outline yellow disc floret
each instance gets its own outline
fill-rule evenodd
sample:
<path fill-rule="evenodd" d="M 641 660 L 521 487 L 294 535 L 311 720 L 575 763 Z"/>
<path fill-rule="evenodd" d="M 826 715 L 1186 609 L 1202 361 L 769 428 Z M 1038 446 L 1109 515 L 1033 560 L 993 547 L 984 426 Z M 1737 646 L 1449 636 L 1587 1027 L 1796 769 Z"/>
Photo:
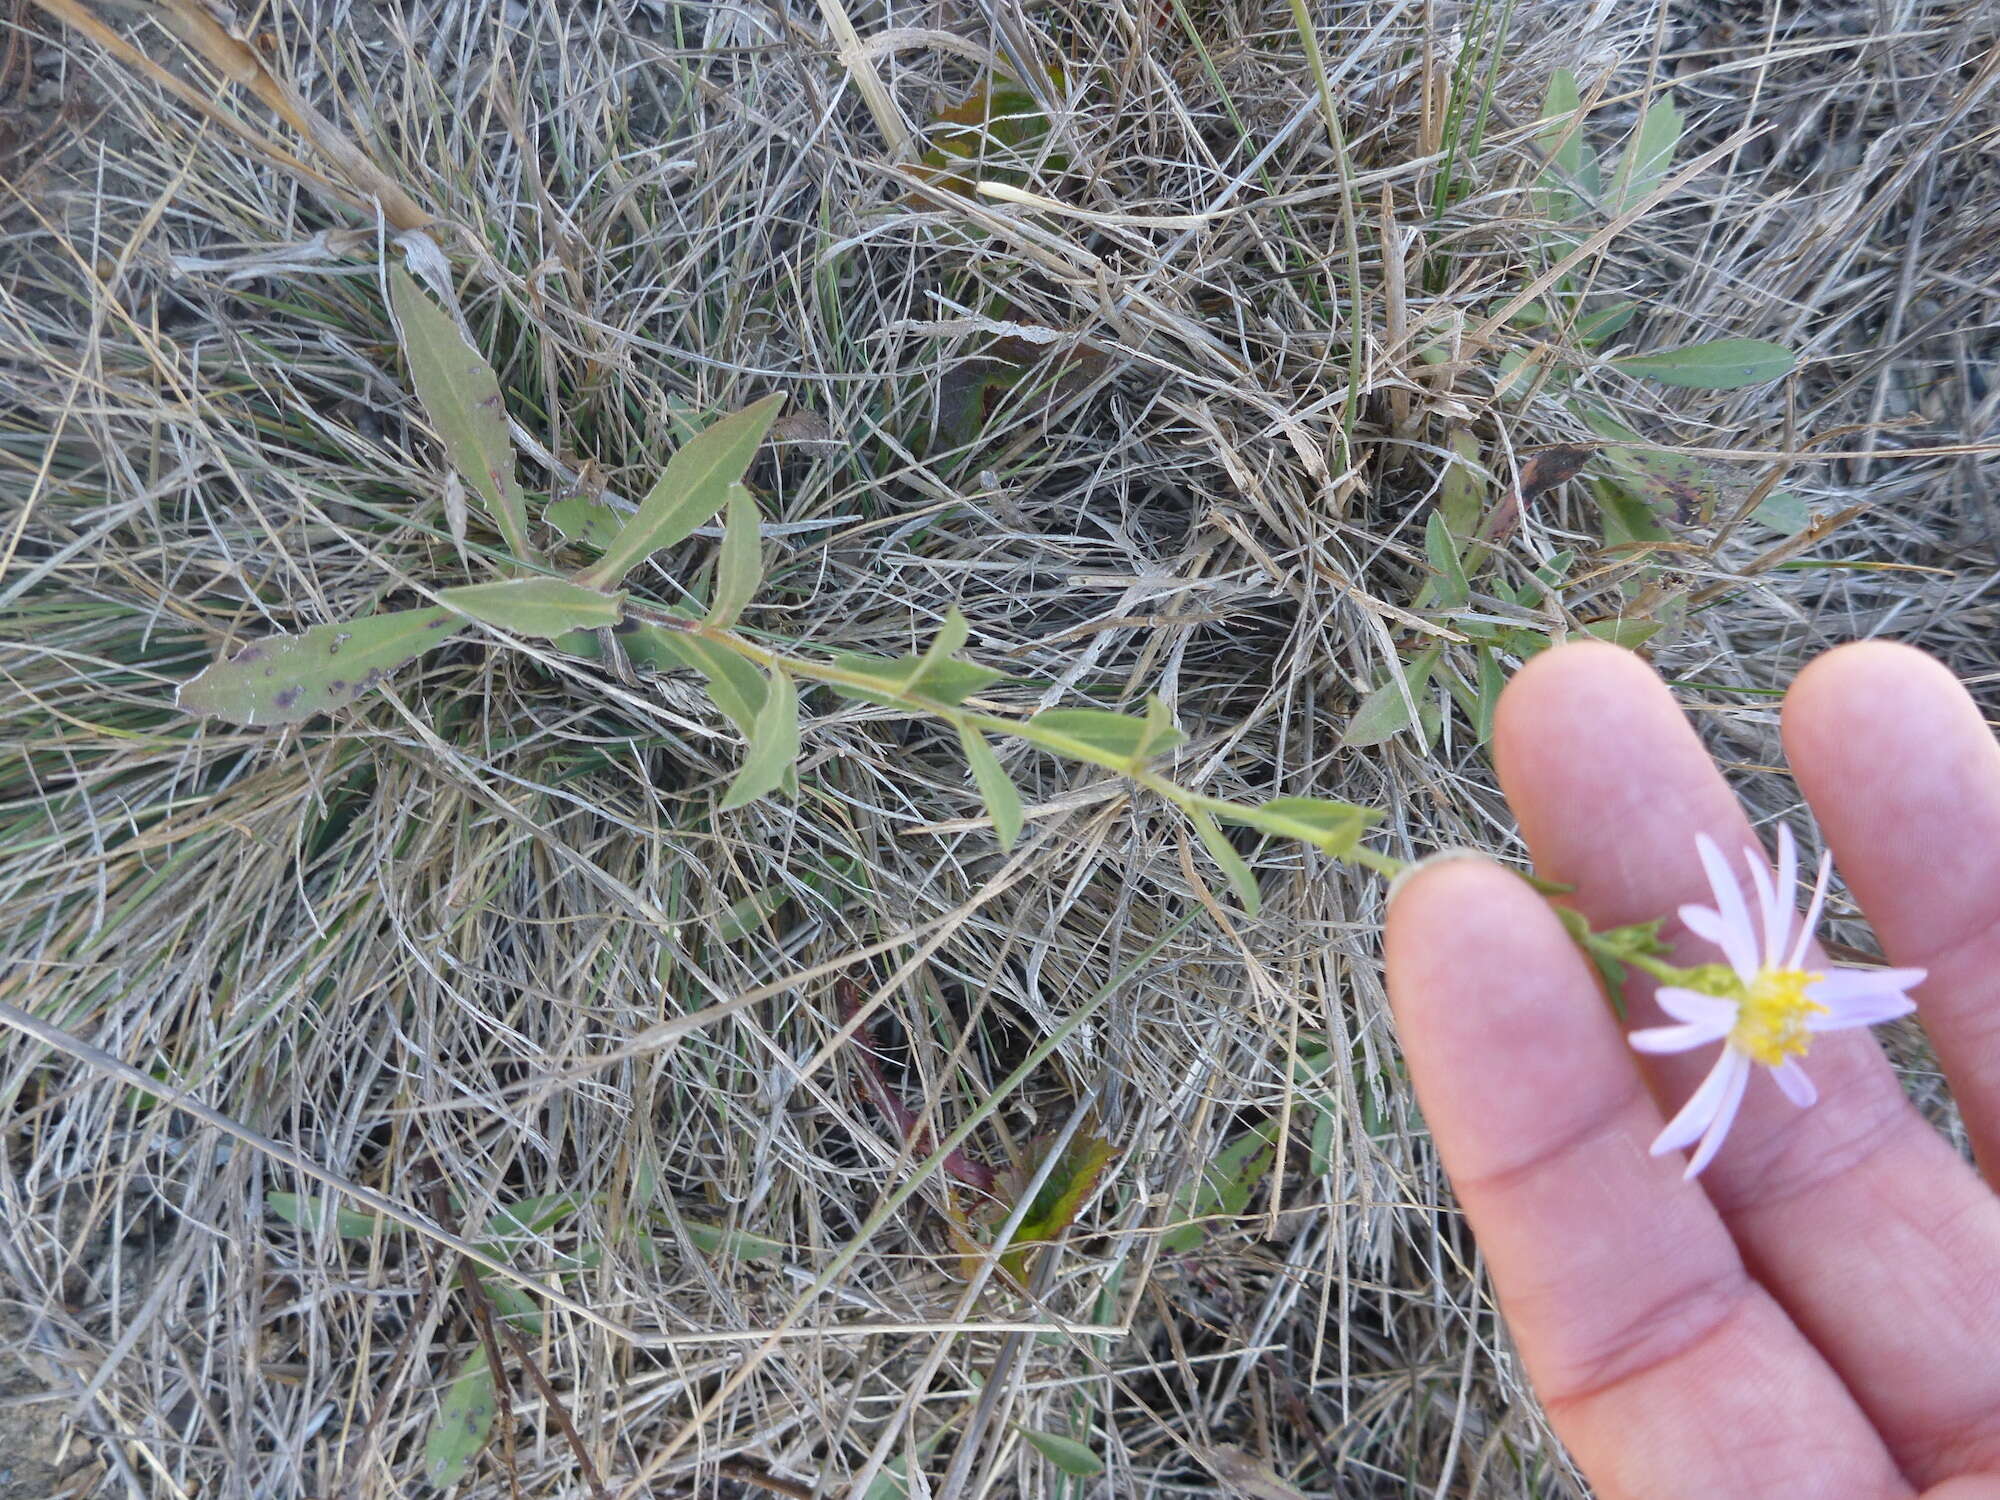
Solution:
<path fill-rule="evenodd" d="M 1806 1025 L 1812 1016 L 1828 1014 L 1827 1007 L 1809 998 L 1806 990 L 1824 976 L 1817 972 L 1766 967 L 1738 991 L 1738 1015 L 1728 1038 L 1730 1046 L 1765 1067 L 1776 1067 L 1789 1057 L 1805 1054 L 1812 1039 Z"/>

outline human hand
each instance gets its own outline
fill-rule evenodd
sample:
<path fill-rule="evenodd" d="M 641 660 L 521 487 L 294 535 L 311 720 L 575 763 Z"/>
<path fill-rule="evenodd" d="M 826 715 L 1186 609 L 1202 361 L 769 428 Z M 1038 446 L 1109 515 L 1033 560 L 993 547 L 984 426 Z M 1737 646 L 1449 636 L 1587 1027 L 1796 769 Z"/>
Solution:
<path fill-rule="evenodd" d="M 1863 1030 L 1818 1036 L 1806 1061 L 1820 1101 L 1799 1110 L 1765 1076 L 1754 1077 L 1726 1144 L 1698 1182 L 1682 1180 L 1683 1159 L 1647 1150 L 1708 1069 L 1714 1051 L 1644 1058 L 1629 1047 L 1585 959 L 1542 898 L 1512 873 L 1471 857 L 1422 866 L 1392 896 L 1386 942 L 1390 994 L 1415 1088 L 1529 1374 L 1555 1426 L 1602 1499 L 2000 1500 L 2000 1199 L 1908 1103 L 1876 1042 Z M 2000 1171 L 2000 753 L 1972 701 L 1942 667 L 1906 647 L 1867 643 L 1838 649 L 1808 667 L 1786 697 L 1782 730 L 1791 767 L 1842 872 L 1894 964 L 1929 970 L 1915 998 L 1981 1163 Z M 1598 928 L 1649 920 L 1711 898 L 1693 836 L 1706 831 L 1726 850 L 1757 845 L 1739 807 L 1664 686 L 1639 659 L 1609 646 L 1579 643 L 1536 657 L 1506 689 L 1495 719 L 1497 771 L 1541 875 L 1576 887 L 1570 901 Z M 1676 965 L 1716 961 L 1716 949 L 1669 920 Z M 1635 1028 L 1664 1022 L 1637 976 L 1627 991 Z"/>

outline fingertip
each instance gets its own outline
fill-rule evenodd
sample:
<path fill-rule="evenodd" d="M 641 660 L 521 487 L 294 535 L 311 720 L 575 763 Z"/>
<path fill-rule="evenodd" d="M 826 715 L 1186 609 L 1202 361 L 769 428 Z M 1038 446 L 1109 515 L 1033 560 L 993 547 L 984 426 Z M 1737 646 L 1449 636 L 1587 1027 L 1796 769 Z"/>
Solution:
<path fill-rule="evenodd" d="M 1821 655 L 1798 674 L 1784 701 L 1781 723 L 1788 750 L 1799 744 L 1809 753 L 1821 742 L 1845 739 L 1856 727 L 1884 726 L 1894 731 L 1924 733 L 1937 721 L 1969 720 L 1977 724 L 1979 713 L 1962 686 L 1947 668 L 1923 651 L 1894 641 L 1860 641 L 1839 646 Z"/>

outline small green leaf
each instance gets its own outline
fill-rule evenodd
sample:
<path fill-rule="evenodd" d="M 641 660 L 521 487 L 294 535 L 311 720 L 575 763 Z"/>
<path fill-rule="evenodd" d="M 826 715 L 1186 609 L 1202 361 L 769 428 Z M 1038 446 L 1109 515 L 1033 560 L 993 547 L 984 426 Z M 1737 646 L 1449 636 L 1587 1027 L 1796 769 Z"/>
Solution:
<path fill-rule="evenodd" d="M 960 742 L 981 798 L 993 822 L 996 836 L 1003 850 L 1010 852 L 1021 831 L 1024 815 L 1020 795 L 985 738 L 976 729 L 960 724 L 958 731 Z"/>
<path fill-rule="evenodd" d="M 325 1198 L 273 1191 L 266 1193 L 266 1208 L 281 1220 L 305 1230 L 317 1232 L 328 1222 L 330 1204 Z M 341 1238 L 364 1239 L 372 1237 L 378 1221 L 377 1216 L 343 1208 L 333 1208 L 331 1215 L 336 1234 Z"/>
<path fill-rule="evenodd" d="M 462 1480 L 490 1438 L 499 1405 L 495 1382 L 483 1347 L 469 1357 L 447 1390 L 424 1443 L 423 1464 L 425 1479 L 433 1488 L 450 1489 Z"/>
<path fill-rule="evenodd" d="M 764 887 L 732 903 L 717 924 L 718 935 L 724 941 L 738 941 L 763 929 L 769 921 L 790 899 L 790 892 L 784 886 L 773 884 Z"/>
<path fill-rule="evenodd" d="M 1794 492 L 1779 490 L 1768 495 L 1751 514 L 1750 519 L 1758 524 L 1787 537 L 1797 535 L 1812 524 L 1814 511 L 1809 499 Z"/>
<path fill-rule="evenodd" d="M 453 465 L 484 501 L 487 513 L 517 559 L 533 562 L 539 556 L 529 540 L 526 503 L 515 473 L 515 457 L 497 376 L 481 354 L 468 343 L 450 316 L 425 295 L 402 266 L 392 266 L 389 276 L 392 308 L 401 331 L 405 355 L 416 392 Z"/>
<path fill-rule="evenodd" d="M 1071 1225 L 1100 1180 L 1115 1151 L 1111 1143 L 1098 1135 L 1081 1135 L 1073 1139 L 1049 1173 L 1001 1259 L 1003 1267 L 1018 1280 L 1026 1281 L 1031 1257 L 1039 1245 L 1058 1238 Z"/>
<path fill-rule="evenodd" d="M 451 608 L 486 624 L 538 638 L 555 639 L 571 631 L 607 628 L 617 624 L 622 615 L 624 594 L 607 594 L 564 579 L 541 577 L 526 577 L 442 590 L 439 599 Z"/>
<path fill-rule="evenodd" d="M 1438 508 L 1451 535 L 1462 544 L 1471 540 L 1477 532 L 1484 513 L 1489 491 L 1489 480 L 1481 464 L 1481 449 L 1478 440 L 1469 430 L 1459 428 L 1452 431 L 1447 440 L 1447 447 L 1457 460 L 1444 465 L 1439 481 Z"/>
<path fill-rule="evenodd" d="M 1470 583 L 1461 559 L 1458 545 L 1442 512 L 1434 511 L 1426 518 L 1425 554 L 1434 574 L 1424 592 L 1428 606 L 1446 610 L 1462 609 L 1469 601 L 1471 594 Z"/>
<path fill-rule="evenodd" d="M 1631 302 L 1622 302 L 1578 316 L 1572 330 L 1577 340 L 1586 346 L 1593 346 L 1610 338 L 1627 326 L 1638 311 L 1638 304 Z"/>
<path fill-rule="evenodd" d="M 1024 1427 L 1018 1429 L 1022 1438 L 1060 1471 L 1075 1477 L 1090 1477 L 1101 1473 L 1105 1467 L 1102 1461 L 1087 1445 L 1065 1436 L 1039 1432 Z"/>
<path fill-rule="evenodd" d="M 1543 123 L 1537 142 L 1548 157 L 1551 169 L 1542 174 L 1538 185 L 1539 209 L 1547 217 L 1564 223 L 1580 216 L 1588 200 L 1594 200 L 1601 192 L 1597 160 L 1585 141 L 1584 121 L 1580 118 L 1581 100 L 1576 77 L 1570 69 L 1560 68 L 1552 75 L 1541 116 Z"/>
<path fill-rule="evenodd" d="M 532 1294 L 503 1278 L 473 1268 L 471 1272 L 499 1321 L 521 1332 L 539 1334 L 542 1328 L 541 1307 Z"/>
<path fill-rule="evenodd" d="M 1036 714 L 1014 731 L 1031 742 L 1074 759 L 1121 770 L 1135 769 L 1146 758 L 1182 743 L 1186 737 L 1158 714 L 1151 711 L 1143 718 L 1095 709 L 1049 709 Z"/>
<path fill-rule="evenodd" d="M 584 581 L 600 588 L 618 582 L 647 556 L 683 540 L 712 517 L 730 501 L 729 487 L 741 481 L 785 398 L 774 394 L 709 426 L 676 450 L 653 488 Z"/>
<path fill-rule="evenodd" d="M 653 643 L 655 649 L 678 657 L 682 663 L 702 673 L 707 680 L 708 692 L 716 705 L 749 740 L 755 733 L 758 717 L 767 700 L 766 679 L 751 662 L 728 648 L 691 633 L 660 629 Z"/>
<path fill-rule="evenodd" d="M 755 718 L 744 762 L 719 807 L 723 812 L 743 807 L 780 787 L 796 762 L 800 748 L 797 690 L 783 668 L 774 666 L 763 704 Z"/>
<path fill-rule="evenodd" d="M 736 482 L 728 487 L 724 535 L 717 563 L 715 588 L 706 623 L 727 629 L 755 595 L 763 577 L 759 508 L 746 486 Z"/>
<path fill-rule="evenodd" d="M 902 700 L 914 695 L 933 704 L 955 706 L 973 693 L 997 681 L 1006 680 L 1006 674 L 976 664 L 952 660 L 926 662 L 926 658 L 912 655 L 892 659 L 852 653 L 835 653 L 835 664 L 845 671 L 871 679 L 880 684 L 878 689 L 843 683 L 828 684 L 843 696 L 892 707 L 903 706 Z"/>
<path fill-rule="evenodd" d="M 1246 860 L 1233 846 L 1215 820 L 1207 811 L 1197 807 L 1188 809 L 1188 815 L 1206 849 L 1221 869 L 1248 914 L 1254 917 L 1260 909 L 1261 893 L 1256 877 Z"/>
<path fill-rule="evenodd" d="M 1181 1193 L 1175 1207 L 1186 1220 L 1161 1235 L 1162 1249 L 1170 1253 L 1185 1253 L 1201 1246 L 1211 1226 L 1201 1221 L 1215 1217 L 1233 1217 L 1243 1212 L 1260 1181 L 1269 1173 L 1275 1159 L 1276 1122 L 1265 1122 L 1246 1132 L 1214 1156 L 1195 1182 Z"/>
<path fill-rule="evenodd" d="M 1770 382 L 1793 372 L 1797 357 L 1787 348 L 1767 341 L 1735 338 L 1715 340 L 1647 354 L 1621 356 L 1609 362 L 1628 374 L 1683 388 L 1730 390 Z"/>
<path fill-rule="evenodd" d="M 441 607 L 367 616 L 347 622 L 315 626 L 297 635 L 273 635 L 243 648 L 232 657 L 215 662 L 180 687 L 177 703 L 186 711 L 212 715 L 242 725 L 295 723 L 348 706 L 399 668 L 448 638 L 461 623 L 460 617 Z"/>
<path fill-rule="evenodd" d="M 1358 707 L 1339 744 L 1350 749 L 1380 744 L 1412 724 L 1411 710 L 1420 698 L 1443 648 L 1435 645 L 1425 649 L 1397 676 L 1369 693 Z"/>
<path fill-rule="evenodd" d="M 601 553 L 612 544 L 622 527 L 623 520 L 619 513 L 607 504 L 583 494 L 579 494 L 549 504 L 543 512 L 543 520 L 568 541 L 577 542 Z"/>
<path fill-rule="evenodd" d="M 1667 174 L 1684 130 L 1683 120 L 1669 90 L 1647 107 L 1630 139 L 1607 198 L 1606 208 L 1615 217 L 1642 202 Z"/>
<path fill-rule="evenodd" d="M 1217 808 L 1217 815 L 1273 835 L 1309 843 L 1338 859 L 1351 853 L 1363 833 L 1382 816 L 1378 811 L 1338 801 L 1305 797 L 1275 798 L 1255 807 Z"/>
<path fill-rule="evenodd" d="M 690 1241 L 704 1254 L 724 1259 L 761 1260 L 781 1256 L 786 1248 L 782 1243 L 741 1229 L 729 1229 L 693 1220 L 683 1220 L 683 1227 Z"/>
<path fill-rule="evenodd" d="M 1658 634 L 1663 627 L 1661 621 L 1623 617 L 1587 623 L 1582 628 L 1584 632 L 1600 640 L 1635 650 Z"/>
<path fill-rule="evenodd" d="M 1497 655 L 1490 647 L 1480 647 L 1478 653 L 1477 708 L 1474 718 L 1474 729 L 1478 743 L 1483 746 L 1489 743 L 1492 736 L 1495 708 L 1506 681 L 1505 673 Z"/>

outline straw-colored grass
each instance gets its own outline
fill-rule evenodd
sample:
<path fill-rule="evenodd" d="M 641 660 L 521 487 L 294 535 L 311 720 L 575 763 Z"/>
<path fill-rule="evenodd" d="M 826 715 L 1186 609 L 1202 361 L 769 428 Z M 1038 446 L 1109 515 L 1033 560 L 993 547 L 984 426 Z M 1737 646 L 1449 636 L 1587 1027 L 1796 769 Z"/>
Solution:
<path fill-rule="evenodd" d="M 546 1224 L 497 1255 L 563 1298 L 499 1353 L 507 1408 L 455 1493 L 486 1497 L 874 1494 L 980 1497 L 1564 1495 L 1581 1490 L 1522 1383 L 1403 1078 L 1380 987 L 1377 879 L 1287 845 L 1262 848 L 1263 914 L 1244 917 L 1180 817 L 1115 777 L 1007 750 L 1033 817 L 1011 856 L 998 850 L 952 737 L 925 720 L 809 696 L 798 798 L 715 812 L 742 745 L 691 680 L 621 674 L 493 634 L 436 653 L 354 714 L 293 730 L 237 729 L 178 713 L 173 688 L 220 650 L 463 580 L 444 465 L 407 389 L 356 179 L 146 12 L 0 5 L 0 671 L 0 1001 L 42 1029 L 0 1028 L 0 1436 L 0 1495 L 416 1497 L 450 1383 L 496 1326 L 449 1247 L 391 1220 L 277 1212 L 347 1182 L 490 1248 L 501 1209 L 555 1199 Z M 1641 304 L 1624 348 L 1753 336 L 1798 350 L 1795 376 L 1726 394 L 1669 389 L 1592 364 L 1585 388 L 1648 440 L 1707 452 L 1734 500 L 1768 476 L 1842 526 L 1779 566 L 1772 531 L 1688 517 L 1665 553 L 1607 553 L 1592 490 L 1576 481 L 1531 501 L 1490 576 L 1514 580 L 1565 548 L 1585 582 L 1511 618 L 1559 635 L 1627 607 L 1668 622 L 1650 648 L 1762 815 L 1795 805 L 1776 760 L 1772 691 L 1827 642 L 1878 633 L 1927 643 L 1990 698 L 1996 321 L 1995 11 L 1979 4 L 1699 8 L 1544 0 L 1311 5 L 1324 93 L 1287 0 L 900 5 L 275 0 L 208 10 L 441 227 L 467 315 L 526 437 L 529 491 L 641 492 L 687 423 L 783 390 L 794 414 L 752 474 L 778 535 L 750 626 L 828 650 L 909 651 L 956 605 L 972 622 L 971 656 L 1021 677 L 1015 706 L 1166 700 L 1192 737 L 1172 773 L 1217 796 L 1320 794 L 1381 807 L 1386 852 L 1516 845 L 1470 720 L 1447 699 L 1438 736 L 1342 747 L 1354 706 L 1417 641 L 1425 533 L 1456 432 L 1497 500 L 1534 447 L 1589 437 L 1559 389 L 1496 397 L 1497 360 L 1540 339 L 1491 318 L 1552 265 L 1535 122 L 1553 69 L 1576 70 L 1602 147 L 1669 83 L 1689 124 L 1679 161 L 1734 143 L 1577 271 Z M 888 1125 L 843 1030 L 842 977 L 876 1000 L 884 1074 L 984 1161 L 1033 1163 L 1037 1136 L 1102 1134 L 1117 1154 L 1029 1289 L 966 1272 L 943 1211 L 969 1200 Z M 992 59 L 1035 80 L 1039 115 L 970 171 L 1065 207 L 970 197 L 890 149 L 972 95 Z M 1269 1121 L 1282 1126 L 1280 1168 L 1194 1234 L 1167 1239 L 1204 1164 Z M 664 602 L 712 556 L 697 538 L 632 579 Z M 1084 1443 L 1106 1472 L 1071 1478 L 1025 1432 Z M 118 60 L 53 13 L 93 14 L 137 50 Z"/>

